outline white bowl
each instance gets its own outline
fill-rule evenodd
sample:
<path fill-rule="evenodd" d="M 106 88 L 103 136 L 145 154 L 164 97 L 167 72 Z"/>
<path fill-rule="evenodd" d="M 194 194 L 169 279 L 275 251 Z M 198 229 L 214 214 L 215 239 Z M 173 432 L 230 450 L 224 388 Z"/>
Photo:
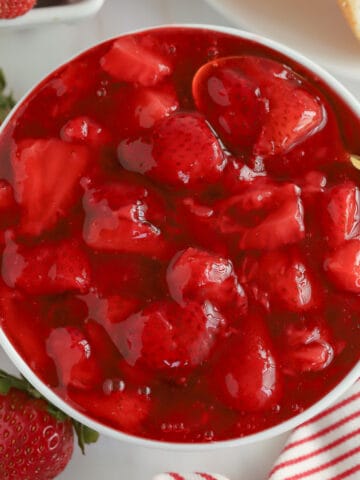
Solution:
<path fill-rule="evenodd" d="M 212 450 L 225 447 L 236 447 L 266 440 L 291 430 L 325 409 L 339 398 L 360 376 L 360 360 L 351 370 L 329 393 L 303 412 L 281 423 L 260 432 L 236 439 L 206 443 L 176 443 L 156 441 L 127 434 L 92 419 L 75 409 L 58 396 L 37 377 L 13 346 L 4 331 L 0 327 L 0 344 L 11 360 L 18 369 L 41 394 L 60 409 L 78 421 L 96 430 L 100 433 L 116 439 L 141 446 L 161 448 L 169 450 L 196 451 Z M 197 28 L 206 29 L 233 35 L 248 40 L 253 41 L 277 51 L 304 66 L 330 87 L 347 106 L 360 118 L 360 104 L 350 92 L 338 81 L 323 69 L 299 53 L 287 47 L 269 39 L 233 28 L 197 24 L 164 25 L 163 28 L 179 27 L 192 29 Z M 17 107 L 7 118 L 0 128 L 0 134 L 12 117 L 33 90 L 32 88 L 18 103 Z M 135 31 L 128 33 L 137 33 L 154 30 L 154 27 Z"/>
<path fill-rule="evenodd" d="M 23 28 L 36 26 L 49 23 L 72 22 L 80 20 L 96 14 L 102 6 L 105 0 L 79 0 L 75 3 L 73 3 L 64 5 L 34 8 L 24 15 L 11 19 L 0 19 L 0 28 Z"/>

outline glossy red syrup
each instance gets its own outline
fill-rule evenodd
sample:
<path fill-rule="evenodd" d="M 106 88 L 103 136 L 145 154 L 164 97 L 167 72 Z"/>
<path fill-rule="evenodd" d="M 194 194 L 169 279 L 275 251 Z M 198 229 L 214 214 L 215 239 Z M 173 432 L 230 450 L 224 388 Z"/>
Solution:
<path fill-rule="evenodd" d="M 25 99 L 2 132 L 0 153 L 1 325 L 15 347 L 38 376 L 66 401 L 92 418 L 132 435 L 172 442 L 208 442 L 239 437 L 271 427 L 303 411 L 334 387 L 359 360 L 360 333 L 360 213 L 359 172 L 349 157 L 360 153 L 359 118 L 313 75 L 289 59 L 259 45 L 221 33 L 204 30 L 172 28 L 156 30 L 108 42 L 94 48 L 54 72 Z"/>

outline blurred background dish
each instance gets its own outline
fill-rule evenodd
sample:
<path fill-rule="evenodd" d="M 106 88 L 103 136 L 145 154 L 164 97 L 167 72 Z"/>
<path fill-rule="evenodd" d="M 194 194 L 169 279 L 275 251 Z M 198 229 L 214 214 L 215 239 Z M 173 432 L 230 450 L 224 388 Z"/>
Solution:
<path fill-rule="evenodd" d="M 297 50 L 323 66 L 336 75 L 355 80 L 360 80 L 360 43 L 355 37 L 346 21 L 336 0 L 318 0 L 311 2 L 306 2 L 299 0 L 207 0 L 217 11 L 225 16 L 232 24 L 273 39 Z"/>
<path fill-rule="evenodd" d="M 102 6 L 105 0 L 38 0 L 37 6 L 24 15 L 11 19 L 0 19 L 0 28 L 31 27 L 48 23 L 71 22 L 79 20 L 96 14 Z"/>

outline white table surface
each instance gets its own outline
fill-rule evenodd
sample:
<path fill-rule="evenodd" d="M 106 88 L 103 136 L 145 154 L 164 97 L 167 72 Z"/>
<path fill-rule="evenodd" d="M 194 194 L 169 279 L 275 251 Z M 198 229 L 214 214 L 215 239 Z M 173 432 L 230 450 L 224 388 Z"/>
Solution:
<path fill-rule="evenodd" d="M 105 6 L 97 17 L 75 24 L 44 25 L 33 29 L 0 31 L 0 66 L 5 72 L 14 93 L 17 99 L 46 74 L 73 55 L 102 40 L 130 30 L 155 25 L 170 23 L 203 23 L 225 25 L 230 24 L 202 0 L 106 0 Z M 90 480 L 150 480 L 154 474 L 164 471 L 209 471 L 221 473 L 228 476 L 232 480 L 265 480 L 268 472 L 286 440 L 287 436 L 283 435 L 274 439 L 253 446 L 223 449 L 216 451 L 198 453 L 192 452 L 175 452 L 130 446 L 104 437 L 95 445 L 88 448 L 85 458 L 77 450 L 70 464 L 64 473 L 57 478 L 61 480 L 85 479 Z M 348 79 L 341 79 L 356 96 L 360 99 L 360 86 Z M 11 370 L 11 366 L 4 353 L 0 350 L 0 367 Z"/>

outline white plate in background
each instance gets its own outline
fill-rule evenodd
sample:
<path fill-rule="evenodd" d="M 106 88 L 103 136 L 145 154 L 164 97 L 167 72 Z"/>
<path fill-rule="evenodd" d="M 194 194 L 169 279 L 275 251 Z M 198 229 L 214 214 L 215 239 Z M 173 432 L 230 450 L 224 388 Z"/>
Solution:
<path fill-rule="evenodd" d="M 105 0 L 74 0 L 70 3 L 62 5 L 34 8 L 24 15 L 11 19 L 0 19 L 0 28 L 31 27 L 46 23 L 63 22 L 70 22 L 82 19 L 88 17 L 97 13 L 102 6 Z"/>
<path fill-rule="evenodd" d="M 233 24 L 255 32 L 283 43 L 299 51 L 335 74 L 355 80 L 360 80 L 360 43 L 352 33 L 337 4 L 337 0 L 207 0 L 216 10 L 222 14 Z"/>

